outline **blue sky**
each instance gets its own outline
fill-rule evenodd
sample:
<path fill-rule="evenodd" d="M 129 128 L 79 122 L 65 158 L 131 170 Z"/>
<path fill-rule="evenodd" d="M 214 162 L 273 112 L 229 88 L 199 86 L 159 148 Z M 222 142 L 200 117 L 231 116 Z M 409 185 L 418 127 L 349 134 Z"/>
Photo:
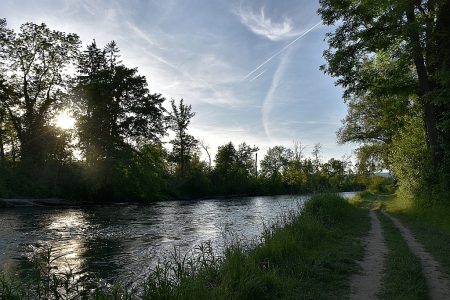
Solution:
<path fill-rule="evenodd" d="M 24 22 L 46 23 L 50 28 L 79 34 L 85 46 L 95 38 L 99 47 L 114 39 L 121 50 L 122 59 L 128 67 L 137 67 L 147 78 L 151 92 L 160 93 L 168 99 L 183 99 L 192 106 L 197 115 L 193 119 L 190 132 L 196 137 L 205 141 L 215 153 L 218 146 L 232 140 L 236 145 L 243 142 L 259 146 L 263 155 L 269 147 L 277 145 L 292 146 L 293 140 L 299 140 L 306 146 L 305 155 L 309 156 L 315 143 L 321 142 L 323 159 L 351 154 L 352 145 L 336 145 L 336 133 L 346 113 L 346 107 L 341 98 L 342 90 L 334 85 L 334 79 L 322 73 L 318 68 L 325 62 L 321 54 L 327 46 L 324 40 L 325 33 L 331 30 L 320 23 L 320 18 L 317 14 L 318 1 L 306 0 L 258 1 L 192 0 L 106 1 L 84 0 L 37 1 L 1 0 L 0 5 L 0 17 L 6 17 L 9 27 L 16 29 Z"/>

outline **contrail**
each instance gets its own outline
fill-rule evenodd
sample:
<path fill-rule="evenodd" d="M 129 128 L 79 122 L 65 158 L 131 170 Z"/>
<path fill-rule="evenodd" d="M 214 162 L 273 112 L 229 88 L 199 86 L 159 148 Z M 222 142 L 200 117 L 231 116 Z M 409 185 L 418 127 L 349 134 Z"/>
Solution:
<path fill-rule="evenodd" d="M 263 70 L 263 71 L 254 77 L 250 80 L 248 81 L 251 82 L 258 78 L 266 72 L 268 70 Z"/>
<path fill-rule="evenodd" d="M 274 97 L 273 97 L 277 89 L 282 77 L 285 70 L 289 63 L 289 57 L 292 52 L 290 48 L 282 58 L 277 68 L 273 77 L 271 85 L 265 97 L 261 111 L 262 115 L 262 121 L 265 133 L 267 137 L 271 140 L 269 125 L 269 116 L 271 109 L 272 111 Z"/>
<path fill-rule="evenodd" d="M 267 59 L 261 64 L 246 75 L 241 81 L 243 81 L 245 80 L 254 73 L 269 62 L 274 58 L 284 51 L 296 42 L 322 23 L 322 21 L 320 21 L 313 26 L 302 33 L 296 38 L 291 42 L 278 51 Z"/>

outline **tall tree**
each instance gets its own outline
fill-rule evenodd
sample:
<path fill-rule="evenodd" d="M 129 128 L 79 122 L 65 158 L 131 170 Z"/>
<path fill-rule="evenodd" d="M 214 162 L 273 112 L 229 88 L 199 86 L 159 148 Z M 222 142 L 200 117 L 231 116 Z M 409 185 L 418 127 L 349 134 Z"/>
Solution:
<path fill-rule="evenodd" d="M 177 106 L 174 100 L 172 98 L 171 103 L 172 110 L 169 117 L 170 128 L 175 132 L 175 138 L 171 142 L 173 148 L 171 156 L 174 162 L 178 164 L 180 172 L 182 176 L 186 175 L 188 165 L 198 145 L 198 141 L 191 135 L 187 131 L 192 118 L 195 116 L 195 112 L 192 112 L 192 106 L 183 104 L 183 100 L 182 98 Z"/>
<path fill-rule="evenodd" d="M 328 62 L 323 68 L 327 73 L 338 78 L 337 83 L 344 87 L 344 98 L 349 99 L 360 96 L 368 89 L 379 86 L 375 80 L 376 76 L 371 77 L 365 76 L 366 64 L 376 54 L 380 52 L 389 53 L 393 61 L 404 68 L 394 70 L 394 76 L 413 68 L 415 75 L 415 92 L 418 96 L 421 103 L 430 154 L 436 168 L 441 158 L 442 141 L 448 140 L 448 133 L 443 132 L 437 124 L 444 114 L 448 116 L 448 99 L 444 105 L 436 100 L 435 92 L 440 89 L 449 90 L 448 81 L 444 82 L 437 80 L 438 75 L 444 70 L 448 71 L 448 59 L 441 60 L 440 56 L 449 58 L 448 41 L 450 37 L 450 23 L 448 17 L 450 2 L 445 0 L 414 1 L 410 0 L 400 1 L 393 0 L 383 1 L 347 1 L 321 0 L 319 12 L 325 24 L 330 25 L 337 25 L 335 32 L 328 35 L 329 50 L 325 51 L 324 55 Z M 390 92 L 390 95 L 398 95 L 391 85 L 386 85 L 381 87 Z"/>
<path fill-rule="evenodd" d="M 294 155 L 293 151 L 288 148 L 281 146 L 276 146 L 269 149 L 261 162 L 261 175 L 268 177 L 280 176 L 284 170 L 288 167 L 289 162 L 290 162 Z"/>
<path fill-rule="evenodd" d="M 320 155 L 322 147 L 323 146 L 319 143 L 316 143 L 314 146 L 313 150 L 311 153 L 313 156 L 313 164 L 314 172 L 317 173 L 319 172 L 320 166 Z"/>
<path fill-rule="evenodd" d="M 8 72 L 2 76 L 11 92 L 1 99 L 2 105 L 7 111 L 16 131 L 21 144 L 21 160 L 38 162 L 43 161 L 46 155 L 44 137 L 49 135 L 51 129 L 48 125 L 63 102 L 65 98 L 68 73 L 68 67 L 77 55 L 80 42 L 77 35 L 65 33 L 50 29 L 44 24 L 27 23 L 21 26 L 18 34 L 4 28 L 4 20 L 1 31 L 2 39 L 0 50 L 1 68 L 7 68 Z"/>
<path fill-rule="evenodd" d="M 256 176 L 256 172 L 254 154 L 259 149 L 255 146 L 250 146 L 245 143 L 240 144 L 237 150 L 231 141 L 228 143 L 218 147 L 215 159 L 215 168 L 213 173 L 216 183 L 218 191 L 219 190 L 226 193 L 241 193 L 248 192 L 250 179 L 254 178 Z"/>
<path fill-rule="evenodd" d="M 245 142 L 241 144 L 238 147 L 236 154 L 236 163 L 239 170 L 241 172 L 247 177 L 252 175 L 257 176 L 256 172 L 256 168 L 254 154 L 260 149 L 256 146 L 252 146 L 248 145 Z"/>
<path fill-rule="evenodd" d="M 79 132 L 80 142 L 88 164 L 117 158 L 123 150 L 134 149 L 147 142 L 159 142 L 160 137 L 166 133 L 162 104 L 165 99 L 159 94 L 150 94 L 145 76 L 138 75 L 137 69 L 126 68 L 119 60 L 119 51 L 115 42 L 108 43 L 104 49 L 100 50 L 94 41 L 87 48 L 79 58 L 78 67 L 78 75 L 73 88 L 73 96 L 78 107 L 77 124 Z"/>
<path fill-rule="evenodd" d="M 0 160 L 3 160 L 5 157 L 5 146 L 6 140 L 5 142 L 6 120 L 6 111 L 1 108 L 3 107 L 0 107 Z"/>
<path fill-rule="evenodd" d="M 200 140 L 199 143 L 199 144 L 201 147 L 206 153 L 208 157 L 208 168 L 209 172 L 211 172 L 211 168 L 212 162 L 211 156 L 209 150 L 209 146 L 204 140 Z"/>

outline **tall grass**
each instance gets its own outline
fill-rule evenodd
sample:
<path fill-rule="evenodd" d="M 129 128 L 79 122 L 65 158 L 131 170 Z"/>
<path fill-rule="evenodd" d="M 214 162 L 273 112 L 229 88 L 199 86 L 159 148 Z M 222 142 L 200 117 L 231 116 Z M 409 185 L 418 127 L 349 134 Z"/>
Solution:
<path fill-rule="evenodd" d="M 25 294 L 29 299 L 68 299 L 72 298 L 97 299 L 295 299 L 340 298 L 348 293 L 348 279 L 350 274 L 358 269 L 355 259 L 362 258 L 363 249 L 359 241 L 369 228 L 369 222 L 365 211 L 349 204 L 345 199 L 335 195 L 320 195 L 314 197 L 305 204 L 301 214 L 287 214 L 277 223 L 266 227 L 260 244 L 255 244 L 250 248 L 240 242 L 235 242 L 227 246 L 223 255 L 219 256 L 213 250 L 211 243 L 204 243 L 195 248 L 191 254 L 182 254 L 177 249 L 165 260 L 159 263 L 143 282 L 138 285 L 138 290 L 130 291 L 118 286 L 107 288 L 97 285 L 90 289 L 79 282 L 74 282 L 70 276 L 64 277 L 43 276 L 19 284 L 3 278 L 0 284 L 0 298 L 5 299 L 23 299 Z M 45 289 L 45 297 L 33 292 L 26 293 L 27 289 L 35 292 L 37 287 L 43 285 L 50 288 Z M 70 286 L 71 290 L 65 294 L 64 286 Z"/>

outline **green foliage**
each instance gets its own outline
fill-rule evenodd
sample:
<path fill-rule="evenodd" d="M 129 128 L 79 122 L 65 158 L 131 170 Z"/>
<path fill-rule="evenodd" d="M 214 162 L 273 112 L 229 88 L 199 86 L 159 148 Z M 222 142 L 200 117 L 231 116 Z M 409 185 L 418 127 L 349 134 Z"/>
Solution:
<path fill-rule="evenodd" d="M 171 112 L 162 107 L 166 98 L 149 92 L 146 78 L 138 73 L 138 69 L 126 67 L 121 60 L 119 48 L 113 40 L 101 49 L 94 40 L 80 53 L 78 36 L 49 29 L 45 24 L 25 23 L 17 35 L 6 27 L 6 20 L 0 18 L 0 170 L 0 197 L 58 197 L 86 201 L 148 201 L 170 198 L 190 198 L 220 195 L 301 193 L 360 189 L 361 185 L 356 181 L 346 161 L 334 160 L 322 164 L 320 160 L 320 144 L 313 150 L 314 160 L 303 157 L 304 148 L 298 141 L 292 149 L 281 146 L 272 147 L 261 161 L 261 172 L 257 174 L 256 154 L 258 147 L 243 143 L 236 147 L 231 142 L 219 147 L 213 168 L 210 161 L 208 167 L 199 157 L 196 138 L 187 133 L 194 114 L 191 105 L 171 100 Z M 76 129 L 63 130 L 52 124 L 60 111 L 69 111 L 76 119 Z M 162 139 L 172 129 L 174 136 L 170 153 L 164 149 Z M 74 63 L 77 73 L 71 76 L 67 70 Z M 203 149 L 209 150 L 203 143 Z"/>
<path fill-rule="evenodd" d="M 395 190 L 394 183 L 393 179 L 390 177 L 385 177 L 374 175 L 370 177 L 369 178 L 367 184 L 366 182 L 367 191 L 371 193 L 372 194 L 390 194 L 394 193 Z"/>
<path fill-rule="evenodd" d="M 119 153 L 147 142 L 158 142 L 160 137 L 166 134 L 165 128 L 162 104 L 165 99 L 158 94 L 150 94 L 145 77 L 137 74 L 137 69 L 131 69 L 126 67 L 118 61 L 119 51 L 114 41 L 107 45 L 103 51 L 97 48 L 95 42 L 88 46 L 87 50 L 80 56 L 78 65 L 79 73 L 74 83 L 73 94 L 77 108 L 77 125 L 81 148 L 89 165 L 109 159 L 115 159 L 123 154 Z"/>
<path fill-rule="evenodd" d="M 191 120 L 196 115 L 192 110 L 191 105 L 185 105 L 182 98 L 177 108 L 174 100 L 171 100 L 172 111 L 169 116 L 169 126 L 176 133 L 175 139 L 171 140 L 172 148 L 171 159 L 178 164 L 178 170 L 182 177 L 185 176 L 187 171 L 189 162 L 197 148 L 198 141 L 193 136 L 188 134 L 187 130 Z"/>
<path fill-rule="evenodd" d="M 288 164 L 292 159 L 294 155 L 293 151 L 291 149 L 280 146 L 276 146 L 272 148 L 269 148 L 264 158 L 260 163 L 261 167 L 261 175 L 267 177 L 275 177 L 280 175 L 286 168 Z"/>
<path fill-rule="evenodd" d="M 242 194 L 250 192 L 252 188 L 252 180 L 255 176 L 255 161 L 253 157 L 254 153 L 259 149 L 255 146 L 251 147 L 245 143 L 239 145 L 237 150 L 231 141 L 223 146 L 219 146 L 215 160 L 216 165 L 212 174 L 212 178 L 215 185 L 219 187 L 219 192 L 226 194 Z"/>
<path fill-rule="evenodd" d="M 334 32 L 327 35 L 330 48 L 323 54 L 329 63 L 321 68 L 327 73 L 337 78 L 337 83 L 344 88 L 344 97 L 350 107 L 343 126 L 337 135 L 341 142 L 355 142 L 364 143 L 358 153 L 360 172 L 378 168 L 391 168 L 399 181 L 400 187 L 405 196 L 416 199 L 426 205 L 432 205 L 446 197 L 448 193 L 450 172 L 449 147 L 450 133 L 448 123 L 450 107 L 447 101 L 450 89 L 450 71 L 449 56 L 450 24 L 448 20 L 450 5 L 447 1 L 422 1 L 416 2 L 400 1 L 366 2 L 321 0 L 319 12 L 326 25 L 337 25 Z"/>
<path fill-rule="evenodd" d="M 369 144 L 365 144 L 359 147 L 356 151 L 357 160 L 356 169 L 357 173 L 367 175 L 373 174 L 377 172 L 380 172 L 390 167 L 388 161 L 389 149 L 386 143 L 371 143 Z"/>
<path fill-rule="evenodd" d="M 406 198 L 419 200 L 423 200 L 423 196 L 427 194 L 429 188 L 426 183 L 426 178 L 430 168 L 430 157 L 426 147 L 424 125 L 420 118 L 416 117 L 407 119 L 405 127 L 398 133 L 392 144 L 392 167 L 395 175 L 399 182 L 400 188 L 400 193 Z"/>

